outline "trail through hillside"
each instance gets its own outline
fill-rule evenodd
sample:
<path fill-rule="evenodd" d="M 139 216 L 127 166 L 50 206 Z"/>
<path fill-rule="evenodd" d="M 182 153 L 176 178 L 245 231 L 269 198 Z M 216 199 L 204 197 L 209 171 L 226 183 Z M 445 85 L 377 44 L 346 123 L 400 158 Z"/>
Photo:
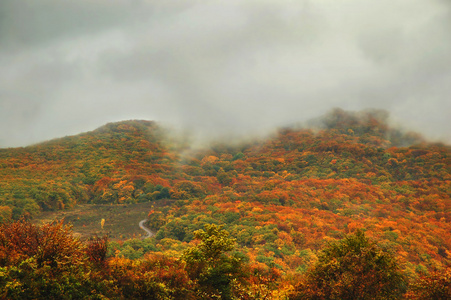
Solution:
<path fill-rule="evenodd" d="M 153 232 L 148 228 L 144 226 L 144 223 L 147 222 L 147 219 L 146 219 L 139 221 L 139 227 L 146 232 L 146 235 L 141 238 L 143 239 L 150 238 L 154 236 L 156 234 Z"/>

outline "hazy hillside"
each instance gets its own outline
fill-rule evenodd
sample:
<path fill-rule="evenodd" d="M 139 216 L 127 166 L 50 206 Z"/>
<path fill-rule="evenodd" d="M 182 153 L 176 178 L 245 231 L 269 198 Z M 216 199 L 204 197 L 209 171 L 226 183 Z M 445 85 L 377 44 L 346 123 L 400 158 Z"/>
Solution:
<path fill-rule="evenodd" d="M 155 123 L 146 121 L 128 121 L 106 125 L 93 131 L 75 136 L 67 137 L 23 148 L 0 149 L 0 155 L 1 197 L 0 204 L 12 207 L 12 216 L 16 219 L 23 215 L 36 215 L 40 211 L 60 209 L 71 207 L 77 203 L 98 202 L 99 193 L 94 193 L 100 184 L 109 178 L 121 178 L 127 175 L 142 175 L 151 176 L 155 173 L 167 173 L 171 172 L 174 156 L 168 152 L 161 142 L 161 131 Z M 114 201 L 122 202 L 126 199 L 114 199 Z"/>
<path fill-rule="evenodd" d="M 108 124 L 94 131 L 23 148 L 0 149 L 0 220 L 17 219 L 22 216 L 35 217 L 42 211 L 67 209 L 79 204 L 115 204 L 153 202 L 156 206 L 149 214 L 149 224 L 158 232 L 150 248 L 156 251 L 180 251 L 193 237 L 193 232 L 208 223 L 222 224 L 238 242 L 240 248 L 253 262 L 285 270 L 305 270 L 316 258 L 316 252 L 328 241 L 337 239 L 361 227 L 382 246 L 395 252 L 405 264 L 405 269 L 412 273 L 451 264 L 451 148 L 447 145 L 426 143 L 420 136 L 391 128 L 388 124 L 386 112 L 376 111 L 353 113 L 337 109 L 314 122 L 315 128 L 308 129 L 294 126 L 281 129 L 271 137 L 237 145 L 219 143 L 211 144 L 208 148 L 195 150 L 171 137 L 168 132 L 153 122 L 143 121 L 127 121 Z M 172 205 L 156 205 L 162 201 Z M 138 246 L 127 251 L 138 251 Z"/>

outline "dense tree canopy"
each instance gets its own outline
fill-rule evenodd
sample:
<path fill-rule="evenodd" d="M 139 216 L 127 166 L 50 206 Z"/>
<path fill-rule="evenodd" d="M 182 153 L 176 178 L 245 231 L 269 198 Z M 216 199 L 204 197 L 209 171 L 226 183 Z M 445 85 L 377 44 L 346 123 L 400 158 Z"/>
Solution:
<path fill-rule="evenodd" d="M 363 231 L 359 230 L 354 234 L 349 235 L 338 242 L 332 243 L 319 254 L 318 259 L 313 268 L 307 275 L 304 282 L 300 283 L 298 294 L 293 299 L 338 299 L 342 300 L 373 299 L 400 299 L 406 289 L 406 280 L 403 275 L 397 262 L 393 255 L 384 251 L 378 247 L 376 243 L 366 238 Z"/>
<path fill-rule="evenodd" d="M 451 264 L 451 149 L 448 145 L 427 142 L 418 135 L 391 128 L 388 124 L 386 113 L 377 111 L 354 113 L 337 109 L 315 123 L 315 128 L 289 127 L 280 129 L 271 136 L 237 144 L 211 143 L 208 147 L 192 149 L 186 139 L 178 139 L 152 121 L 128 121 L 108 124 L 94 131 L 22 148 L 0 149 L 0 224 L 23 218 L 35 221 L 43 212 L 68 211 L 81 204 L 88 206 L 129 206 L 149 203 L 148 225 L 157 233 L 152 240 L 111 241 L 108 254 L 114 258 L 116 271 L 123 274 L 128 267 L 127 259 L 142 259 L 150 255 L 165 254 L 173 257 L 165 262 L 167 269 L 176 269 L 188 262 L 176 260 L 200 240 L 195 231 L 206 230 L 207 223 L 223 227 L 236 242 L 234 250 L 240 252 L 254 274 L 247 278 L 254 284 L 248 285 L 229 278 L 224 282 L 234 281 L 230 290 L 234 293 L 243 288 L 257 299 L 270 299 L 288 294 L 295 284 L 295 279 L 306 274 L 320 257 L 321 250 L 360 228 L 365 229 L 365 236 L 377 242 L 380 248 L 394 254 L 410 282 L 448 269 Z M 133 262 L 148 275 L 131 280 L 123 278 L 128 287 L 143 286 L 156 275 L 147 271 L 158 263 L 154 260 L 152 264 Z M 185 273 L 175 275 L 177 280 L 194 284 L 192 272 L 183 268 Z M 71 219 L 76 227 L 84 228 L 86 220 Z M 176 291 L 168 287 L 167 295 L 175 295 Z M 227 253 L 226 258 L 236 257 Z"/>
<path fill-rule="evenodd" d="M 225 300 L 233 299 L 232 294 L 232 282 L 239 279 L 243 276 L 242 263 L 239 257 L 228 255 L 227 252 L 233 250 L 235 241 L 227 236 L 230 235 L 219 226 L 213 224 L 209 225 L 207 223 L 204 230 L 199 230 L 194 233 L 194 237 L 200 240 L 199 244 L 187 250 L 183 255 L 183 259 L 186 263 L 188 272 L 191 278 L 197 281 L 200 287 L 198 294 L 199 299 L 214 299 L 218 297 Z"/>

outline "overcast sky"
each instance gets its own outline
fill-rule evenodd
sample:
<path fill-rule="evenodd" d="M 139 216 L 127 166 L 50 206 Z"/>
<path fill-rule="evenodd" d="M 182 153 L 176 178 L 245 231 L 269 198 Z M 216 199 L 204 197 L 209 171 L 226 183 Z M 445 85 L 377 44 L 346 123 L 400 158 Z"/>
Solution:
<path fill-rule="evenodd" d="M 389 111 L 393 120 L 432 139 L 441 139 L 451 144 L 451 0 L 378 0 L 254 1 L 82 0 L 72 1 L 50 0 L 0 0 L 0 147 L 20 146 L 95 129 L 105 123 L 127 119 L 146 119 L 194 130 L 205 137 L 233 133 L 258 133 L 277 126 L 317 117 L 336 107 L 351 110 L 381 108 Z"/>

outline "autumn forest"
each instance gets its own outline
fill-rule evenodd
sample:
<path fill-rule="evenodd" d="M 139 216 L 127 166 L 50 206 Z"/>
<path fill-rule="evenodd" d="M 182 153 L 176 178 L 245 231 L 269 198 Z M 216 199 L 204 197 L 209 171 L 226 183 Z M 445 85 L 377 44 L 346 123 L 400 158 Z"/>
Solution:
<path fill-rule="evenodd" d="M 336 109 L 307 125 L 294 125 L 280 128 L 270 136 L 239 142 L 213 142 L 194 147 L 187 137 L 181 137 L 154 122 L 133 120 L 107 124 L 93 131 L 21 148 L 0 149 L 0 299 L 373 299 L 449 299 L 451 293 L 451 145 L 431 143 L 418 134 L 391 127 L 388 112 L 376 110 L 353 112 Z M 106 235 L 80 238 L 74 234 L 71 223 L 64 219 L 38 225 L 36 219 L 44 213 L 71 210 L 81 205 L 106 206 L 136 205 L 149 202 L 146 225 L 156 234 L 150 238 L 123 239 Z"/>

